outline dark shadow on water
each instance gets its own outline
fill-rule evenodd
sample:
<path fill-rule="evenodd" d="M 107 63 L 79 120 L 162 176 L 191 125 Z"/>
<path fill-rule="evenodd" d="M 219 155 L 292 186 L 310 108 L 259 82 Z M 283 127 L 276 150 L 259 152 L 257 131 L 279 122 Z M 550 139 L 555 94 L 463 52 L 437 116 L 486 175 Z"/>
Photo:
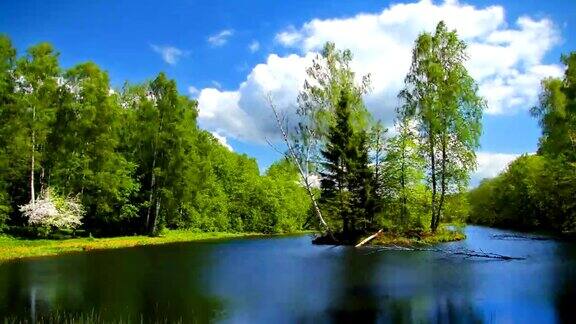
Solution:
<path fill-rule="evenodd" d="M 575 323 L 576 277 L 576 247 L 575 243 L 550 240 L 500 240 L 493 235 L 510 235 L 514 232 L 472 226 L 467 229 L 468 240 L 442 245 L 442 249 L 469 249 L 518 256 L 527 256 L 525 260 L 501 261 L 483 261 L 425 251 L 374 251 L 349 247 L 332 247 L 312 245 L 309 237 L 263 238 L 220 242 L 191 243 L 102 251 L 49 258 L 22 260 L 0 264 L 0 322 L 55 318 L 52 322 L 62 322 L 68 318 L 101 322 L 158 322 L 297 323 L 510 323 Z"/>
<path fill-rule="evenodd" d="M 218 318 L 225 308 L 224 302 L 217 297 L 209 295 L 203 287 L 203 268 L 211 266 L 211 247 L 207 245 L 200 245 L 200 249 L 156 247 L 140 248 L 62 256 L 62 257 L 13 262 L 0 267 L 0 317 L 22 320 L 71 318 L 76 319 L 89 318 L 104 322 L 141 322 L 208 322 Z"/>

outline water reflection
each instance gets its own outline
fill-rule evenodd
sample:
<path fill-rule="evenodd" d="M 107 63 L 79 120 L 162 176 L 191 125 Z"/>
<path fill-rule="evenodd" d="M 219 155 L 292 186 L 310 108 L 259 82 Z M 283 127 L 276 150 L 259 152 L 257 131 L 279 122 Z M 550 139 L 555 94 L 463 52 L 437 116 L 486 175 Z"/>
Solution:
<path fill-rule="evenodd" d="M 554 241 L 500 240 L 492 236 L 508 232 L 469 226 L 467 241 L 447 244 L 443 248 L 466 248 L 529 257 L 521 261 L 483 261 L 429 252 L 379 251 L 339 247 L 311 246 L 309 237 L 297 237 L 237 240 L 217 243 L 192 243 L 97 252 L 31 260 L 21 260 L 0 265 L 0 319 L 37 320 L 58 312 L 73 318 L 86 318 L 107 321 L 220 322 L 313 323 L 338 322 L 421 323 L 537 322 L 541 323 L 574 322 L 574 301 L 576 297 L 576 244 Z"/>

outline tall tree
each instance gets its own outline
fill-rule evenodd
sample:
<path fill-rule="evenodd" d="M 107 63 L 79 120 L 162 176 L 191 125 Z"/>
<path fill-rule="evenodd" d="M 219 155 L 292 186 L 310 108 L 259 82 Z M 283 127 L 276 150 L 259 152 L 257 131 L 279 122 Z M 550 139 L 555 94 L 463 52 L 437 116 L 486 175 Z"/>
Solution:
<path fill-rule="evenodd" d="M 10 194 L 10 189 L 13 179 L 19 175 L 18 168 L 14 163 L 16 159 L 14 152 L 15 148 L 13 135 L 18 123 L 14 123 L 15 109 L 15 83 L 14 72 L 16 57 L 16 51 L 13 47 L 10 40 L 7 36 L 0 34 L 0 119 L 2 122 L 0 125 L 0 168 L 3 172 L 0 172 L 0 232 L 4 229 L 6 223 L 9 215 L 12 210 L 12 206 Z"/>
<path fill-rule="evenodd" d="M 388 131 L 379 120 L 371 128 L 368 134 L 369 142 L 369 152 L 371 152 L 370 160 L 374 162 L 372 164 L 373 174 L 371 183 L 372 191 L 372 217 L 383 211 L 383 207 L 385 192 L 385 172 L 384 167 L 386 155 L 386 149 L 387 140 L 385 136 Z"/>
<path fill-rule="evenodd" d="M 372 172 L 368 165 L 368 157 L 367 136 L 364 130 L 354 131 L 351 120 L 352 112 L 350 91 L 342 90 L 338 104 L 334 112 L 335 116 L 335 122 L 328 130 L 326 147 L 321 151 L 324 161 L 321 176 L 322 202 L 326 209 L 331 211 L 332 215 L 342 222 L 342 233 L 344 238 L 348 239 L 359 230 L 365 230 L 370 227 L 371 214 L 373 210 L 371 199 L 371 188 Z"/>
<path fill-rule="evenodd" d="M 430 228 L 435 232 L 441 220 L 446 194 L 463 190 L 468 182 L 469 174 L 476 166 L 475 151 L 479 145 L 479 138 L 481 134 L 481 122 L 484 100 L 478 96 L 475 81 L 469 75 L 464 65 L 467 59 L 465 42 L 459 40 L 456 31 L 448 31 L 444 22 L 440 22 L 437 26 L 434 34 L 422 33 L 415 42 L 410 70 L 405 80 L 405 87 L 398 96 L 405 102 L 399 112 L 401 117 L 414 118 L 419 130 L 422 149 L 427 159 L 428 177 L 432 195 Z"/>
<path fill-rule="evenodd" d="M 87 225 L 102 228 L 104 224 L 135 216 L 134 207 L 130 205 L 129 200 L 138 187 L 131 175 L 135 166 L 127 161 L 118 149 L 120 144 L 119 131 L 122 126 L 122 111 L 115 94 L 111 90 L 107 74 L 92 63 L 83 63 L 72 68 L 64 73 L 56 117 L 49 140 L 49 149 L 47 163 L 47 173 L 50 178 L 50 183 L 67 195 L 81 195 L 81 199 L 87 210 Z"/>
<path fill-rule="evenodd" d="M 26 56 L 17 61 L 16 73 L 19 113 L 24 131 L 27 135 L 26 145 L 29 153 L 29 188 L 30 202 L 34 205 L 36 193 L 36 173 L 39 168 L 40 174 L 39 184 L 44 185 L 44 169 L 42 165 L 47 139 L 55 113 L 58 99 L 58 83 L 60 75 L 60 70 L 58 62 L 58 55 L 49 43 L 41 43 L 28 49 Z"/>
<path fill-rule="evenodd" d="M 417 192 L 417 188 L 421 183 L 424 178 L 423 161 L 419 153 L 415 131 L 410 127 L 408 118 L 398 118 L 396 124 L 397 134 L 388 141 L 388 148 L 384 163 L 384 185 L 388 190 L 386 200 L 390 202 L 390 206 L 394 209 L 390 214 L 395 214 L 395 210 L 398 209 L 398 223 L 405 227 L 411 219 L 411 206 Z M 413 226 L 421 227 L 420 213 L 416 213 Z"/>
<path fill-rule="evenodd" d="M 532 115 L 538 119 L 543 132 L 540 140 L 539 152 L 554 157 L 562 156 L 571 161 L 576 161 L 576 51 L 566 55 L 562 56 L 561 60 L 566 67 L 563 79 L 555 78 L 547 78 L 542 81 L 542 91 L 540 97 L 540 104 L 530 110 Z"/>
<path fill-rule="evenodd" d="M 196 130 L 195 118 L 197 114 L 196 103 L 178 94 L 175 82 L 162 73 L 144 87 L 129 88 L 124 95 L 125 105 L 131 107 L 135 115 L 134 119 L 136 128 L 131 131 L 130 138 L 132 145 L 132 161 L 138 165 L 137 176 L 140 180 L 140 186 L 144 189 L 146 194 L 140 197 L 144 216 L 144 229 L 151 234 L 156 234 L 164 222 L 165 217 L 180 212 L 179 200 L 183 193 L 183 188 L 180 184 L 181 176 L 186 170 L 186 155 L 188 143 L 186 142 L 189 138 L 185 132 Z"/>
<path fill-rule="evenodd" d="M 307 76 L 303 89 L 298 98 L 298 107 L 297 114 L 299 118 L 295 131 L 290 138 L 293 143 L 292 147 L 299 159 L 306 162 L 301 163 L 306 174 L 311 175 L 320 171 L 321 167 L 318 163 L 321 159 L 321 150 L 326 142 L 331 128 L 336 122 L 336 111 L 341 102 L 342 93 L 347 93 L 346 104 L 351 110 L 349 121 L 353 129 L 366 129 L 370 122 L 369 115 L 362 102 L 362 96 L 368 92 L 370 81 L 369 75 L 362 77 L 360 84 L 356 84 L 355 75 L 350 66 L 352 59 L 352 53 L 348 50 L 338 50 L 334 43 L 327 42 L 324 47 L 322 53 L 314 59 L 311 66 L 306 70 Z"/>

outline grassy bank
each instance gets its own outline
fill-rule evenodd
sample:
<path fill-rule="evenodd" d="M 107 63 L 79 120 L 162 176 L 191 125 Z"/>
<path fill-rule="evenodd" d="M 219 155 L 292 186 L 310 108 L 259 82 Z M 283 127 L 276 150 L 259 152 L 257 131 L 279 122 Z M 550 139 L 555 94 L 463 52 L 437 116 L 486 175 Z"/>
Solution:
<path fill-rule="evenodd" d="M 434 233 L 427 231 L 416 234 L 409 235 L 400 233 L 388 232 L 384 232 L 371 242 L 372 245 L 391 246 L 403 246 L 405 247 L 421 245 L 427 245 L 450 242 L 463 240 L 467 237 L 459 228 L 451 229 L 447 226 L 442 226 Z"/>
<path fill-rule="evenodd" d="M 56 255 L 65 253 L 95 250 L 110 249 L 148 245 L 164 244 L 168 243 L 223 239 L 256 236 L 261 236 L 264 234 L 250 233 L 236 233 L 196 232 L 185 230 L 172 230 L 166 232 L 163 236 L 159 237 L 139 236 L 130 236 L 106 238 L 75 238 L 59 240 L 45 239 L 35 239 L 33 240 L 21 239 L 5 236 L 0 236 L 0 262 L 20 258 Z"/>

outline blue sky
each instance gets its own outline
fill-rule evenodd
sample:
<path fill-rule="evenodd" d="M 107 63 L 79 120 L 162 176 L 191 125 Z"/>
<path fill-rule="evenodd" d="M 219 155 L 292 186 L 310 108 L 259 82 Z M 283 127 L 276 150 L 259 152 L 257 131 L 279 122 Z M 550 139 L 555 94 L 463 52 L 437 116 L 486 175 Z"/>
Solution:
<path fill-rule="evenodd" d="M 477 178 L 492 175 L 518 154 L 536 151 L 539 127 L 527 111 L 536 101 L 539 77 L 562 73 L 558 61 L 560 54 L 576 49 L 576 1 L 543 1 L 370 1 L 148 1 L 95 0 L 91 1 L 20 1 L 0 1 L 0 32 L 8 34 L 21 54 L 29 45 L 48 40 L 61 52 L 61 63 L 65 68 L 84 61 L 94 61 L 109 73 L 114 86 L 121 86 L 124 81 L 137 82 L 149 79 L 161 71 L 176 79 L 181 91 L 200 100 L 200 125 L 216 133 L 237 151 L 255 156 L 263 169 L 279 156 L 262 142 L 264 137 L 275 138 L 272 121 L 261 99 L 268 91 L 286 111 L 290 110 L 310 57 L 328 39 L 355 52 L 359 73 L 372 72 L 375 78 L 373 95 L 365 101 L 377 117 L 391 122 L 395 95 L 407 67 L 405 54 L 417 33 L 428 30 L 440 19 L 446 19 L 449 27 L 456 29 L 470 45 L 471 72 L 477 79 L 484 94 L 489 94 L 490 112 L 485 114 Z"/>

